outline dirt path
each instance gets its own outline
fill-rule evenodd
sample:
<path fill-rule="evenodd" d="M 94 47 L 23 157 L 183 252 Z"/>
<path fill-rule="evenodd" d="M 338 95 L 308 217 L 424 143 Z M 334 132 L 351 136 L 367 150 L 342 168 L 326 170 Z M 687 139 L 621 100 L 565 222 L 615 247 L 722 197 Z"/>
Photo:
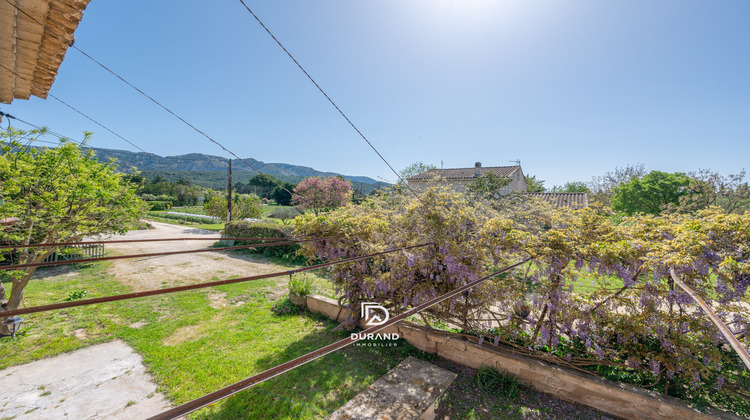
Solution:
<path fill-rule="evenodd" d="M 117 280 L 132 287 L 137 291 L 222 279 L 263 274 L 286 270 L 283 266 L 270 263 L 263 257 L 231 254 L 223 252 L 200 253 L 118 260 L 114 260 L 109 272 Z M 217 232 L 188 227 L 152 222 L 154 229 L 134 231 L 110 239 L 148 239 L 186 237 L 206 238 L 206 241 L 188 241 L 132 243 L 106 245 L 106 252 L 111 255 L 123 255 L 197 249 L 205 248 L 213 244 L 220 236 Z"/>
<path fill-rule="evenodd" d="M 0 395 L 0 418 L 38 419 L 61 418 L 114 418 L 121 419 L 144 418 L 169 408 L 169 403 L 156 387 L 138 355 L 125 342 L 113 341 L 55 357 L 9 368 L 0 372 L 5 384 Z M 137 291 L 230 278 L 284 271 L 285 267 L 270 263 L 262 257 L 215 252 L 131 259 L 114 260 L 108 271 L 118 281 L 131 287 Z M 108 239 L 151 239 L 185 237 L 206 238 L 206 241 L 185 241 L 117 244 L 105 245 L 107 255 L 123 255 L 197 249 L 207 248 L 220 238 L 218 232 L 154 222 L 154 229 L 134 231 Z M 211 306 L 218 309 L 227 305 L 224 293 L 208 290 L 208 296 Z M 278 286 L 271 291 L 272 295 L 285 293 L 286 277 L 278 277 Z M 179 330 L 170 340 L 184 340 L 185 331 Z M 47 275 L 75 276 L 75 271 L 64 274 L 48 271 Z M 85 330 L 76 330 L 83 333 L 78 339 L 85 339 Z M 138 328 L 138 322 L 130 327 Z"/>

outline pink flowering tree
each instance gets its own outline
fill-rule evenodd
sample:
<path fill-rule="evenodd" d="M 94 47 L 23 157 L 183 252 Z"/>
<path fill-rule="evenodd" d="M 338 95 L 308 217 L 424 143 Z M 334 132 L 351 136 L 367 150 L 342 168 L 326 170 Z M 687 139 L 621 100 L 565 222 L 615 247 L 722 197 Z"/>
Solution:
<path fill-rule="evenodd" d="M 300 182 L 293 191 L 292 203 L 305 210 L 311 210 L 316 216 L 322 211 L 332 210 L 343 206 L 350 201 L 352 193 L 352 188 L 350 182 L 339 177 L 331 177 L 327 178 L 315 177 L 309 177 Z"/>

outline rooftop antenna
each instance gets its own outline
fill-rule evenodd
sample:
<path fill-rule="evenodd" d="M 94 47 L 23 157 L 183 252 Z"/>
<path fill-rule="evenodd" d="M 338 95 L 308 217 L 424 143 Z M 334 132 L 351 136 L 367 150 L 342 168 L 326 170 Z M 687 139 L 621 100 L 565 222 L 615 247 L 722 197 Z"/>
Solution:
<path fill-rule="evenodd" d="M 513 160 L 509 160 L 509 162 L 513 162 L 516 163 L 516 166 L 520 166 L 521 164 L 521 160 L 517 158 L 518 159 Z"/>

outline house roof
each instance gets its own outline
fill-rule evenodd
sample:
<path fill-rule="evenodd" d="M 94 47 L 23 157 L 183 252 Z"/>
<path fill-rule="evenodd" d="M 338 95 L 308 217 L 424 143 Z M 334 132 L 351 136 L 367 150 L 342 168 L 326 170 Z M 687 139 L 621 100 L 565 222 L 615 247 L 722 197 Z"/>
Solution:
<path fill-rule="evenodd" d="M 475 167 L 470 168 L 435 169 L 434 169 L 418 174 L 407 179 L 408 180 L 430 180 L 438 176 L 448 180 L 473 179 L 475 174 Z M 480 176 L 490 172 L 505 178 L 509 178 L 516 170 L 520 170 L 520 166 L 502 166 L 498 167 L 480 167 Z"/>
<path fill-rule="evenodd" d="M 91 0 L 0 0 L 0 76 L 0 103 L 10 103 L 14 99 L 28 99 L 32 94 L 45 100 L 68 48 L 74 41 L 73 35 L 83 15 L 83 11 Z"/>
<path fill-rule="evenodd" d="M 549 203 L 556 208 L 563 207 L 570 207 L 574 209 L 578 209 L 588 207 L 588 193 L 527 193 L 528 196 L 541 198 Z"/>

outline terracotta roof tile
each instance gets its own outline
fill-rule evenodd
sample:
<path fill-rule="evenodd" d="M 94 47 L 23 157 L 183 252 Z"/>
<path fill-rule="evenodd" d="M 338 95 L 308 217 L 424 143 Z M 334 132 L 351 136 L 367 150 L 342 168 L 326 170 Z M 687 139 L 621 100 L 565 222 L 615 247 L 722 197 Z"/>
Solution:
<path fill-rule="evenodd" d="M 70 43 L 74 38 L 73 34 L 83 16 L 83 12 L 90 0 L 24 0 L 16 2 L 19 8 L 32 17 L 16 10 L 15 6 L 5 1 L 0 1 L 0 62 L 12 71 L 0 68 L 0 103 L 11 103 L 13 99 L 27 99 L 32 95 L 45 99 L 56 76 Z M 46 31 L 40 23 L 50 29 Z"/>
<path fill-rule="evenodd" d="M 471 179 L 475 177 L 475 167 L 470 168 L 435 169 L 433 169 L 416 175 L 409 178 L 406 180 L 430 180 L 438 176 L 447 179 L 445 180 Z M 480 167 L 480 175 L 483 175 L 489 172 L 491 172 L 502 177 L 509 178 L 521 166 L 503 166 L 499 167 Z"/>
<path fill-rule="evenodd" d="M 577 209 L 588 207 L 588 193 L 527 193 L 528 196 L 541 198 L 557 208 L 564 207 L 569 207 Z"/>

